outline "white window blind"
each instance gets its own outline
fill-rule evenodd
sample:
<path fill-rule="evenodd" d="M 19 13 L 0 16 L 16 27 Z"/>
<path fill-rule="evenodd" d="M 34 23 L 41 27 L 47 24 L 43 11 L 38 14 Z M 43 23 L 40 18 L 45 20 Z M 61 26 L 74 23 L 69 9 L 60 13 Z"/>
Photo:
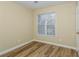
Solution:
<path fill-rule="evenodd" d="M 55 35 L 55 15 L 57 14 L 53 13 L 44 13 L 46 14 L 42 14 L 38 15 L 38 34 L 43 35 Z"/>

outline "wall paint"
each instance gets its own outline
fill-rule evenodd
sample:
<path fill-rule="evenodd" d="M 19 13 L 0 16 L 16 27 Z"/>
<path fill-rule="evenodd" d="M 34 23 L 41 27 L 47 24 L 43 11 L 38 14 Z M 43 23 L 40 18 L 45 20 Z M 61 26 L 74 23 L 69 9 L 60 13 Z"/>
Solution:
<path fill-rule="evenodd" d="M 35 41 L 37 38 L 37 40 L 48 41 L 48 42 L 60 44 L 73 47 L 76 48 L 76 33 L 75 35 L 76 31 L 75 28 L 75 24 L 76 16 L 75 18 L 76 10 L 76 2 L 68 2 L 68 3 L 61 5 L 50 6 L 43 8 L 41 8 L 33 10 L 34 16 L 34 37 Z M 51 36 L 52 37 L 45 36 L 41 36 L 37 35 L 37 21 L 36 23 L 37 19 L 37 15 L 43 13 L 47 13 L 48 12 L 55 12 L 56 14 L 56 36 L 55 37 Z"/>
<path fill-rule="evenodd" d="M 33 22 L 32 18 L 33 20 L 32 14 L 32 10 L 28 8 L 26 8 L 13 2 L 1 2 L 0 0 L 0 51 L 3 51 L 13 47 L 17 45 L 21 44 L 30 40 L 34 38 L 31 36 L 33 36 L 32 32 L 33 34 L 33 25 L 32 27 L 33 23 Z"/>

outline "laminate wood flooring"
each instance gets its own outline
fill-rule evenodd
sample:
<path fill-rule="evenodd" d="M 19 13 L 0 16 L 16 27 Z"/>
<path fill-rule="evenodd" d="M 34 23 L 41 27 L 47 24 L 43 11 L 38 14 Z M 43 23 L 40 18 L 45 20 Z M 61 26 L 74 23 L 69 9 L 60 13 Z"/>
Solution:
<path fill-rule="evenodd" d="M 75 50 L 67 48 L 57 46 L 44 43 L 34 41 L 30 43 L 23 46 L 19 48 L 14 50 L 14 51 L 9 52 L 4 55 L 1 56 L 5 57 L 77 57 L 78 55 L 78 54 Z"/>

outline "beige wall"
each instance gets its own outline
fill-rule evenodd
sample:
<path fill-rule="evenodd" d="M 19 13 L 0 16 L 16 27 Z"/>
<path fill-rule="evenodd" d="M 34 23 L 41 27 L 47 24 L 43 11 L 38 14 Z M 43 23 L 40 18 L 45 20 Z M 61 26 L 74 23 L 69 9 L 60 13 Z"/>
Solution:
<path fill-rule="evenodd" d="M 48 42 L 60 44 L 73 47 L 76 47 L 75 33 L 75 13 L 76 9 L 75 11 L 76 7 L 76 3 L 74 2 L 68 2 L 67 4 L 61 5 L 50 6 L 48 7 L 36 9 L 32 12 L 34 12 L 34 39 L 38 40 L 47 41 Z M 52 37 L 45 36 L 41 36 L 37 35 L 37 31 L 36 33 L 37 29 L 37 25 L 36 22 L 37 18 L 36 20 L 37 15 L 43 13 L 47 13 L 48 12 L 55 12 L 56 14 L 56 33 L 55 37 L 51 36 Z"/>
<path fill-rule="evenodd" d="M 2 51 L 6 50 L 15 46 L 23 43 L 31 40 L 33 35 L 32 36 L 33 30 L 33 26 L 31 25 L 33 25 L 32 21 L 33 23 L 32 19 L 33 21 L 32 14 L 32 10 L 28 8 L 26 8 L 17 4 L 13 2 L 1 2 L 0 0 L 0 51 Z"/>

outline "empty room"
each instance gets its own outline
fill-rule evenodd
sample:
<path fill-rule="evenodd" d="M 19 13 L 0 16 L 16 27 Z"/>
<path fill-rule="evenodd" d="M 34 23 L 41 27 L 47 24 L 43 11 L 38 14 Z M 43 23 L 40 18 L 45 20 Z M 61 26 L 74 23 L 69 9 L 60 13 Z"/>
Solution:
<path fill-rule="evenodd" d="M 79 55 L 79 2 L 77 1 L 0 1 L 0 57 L 78 57 Z"/>

